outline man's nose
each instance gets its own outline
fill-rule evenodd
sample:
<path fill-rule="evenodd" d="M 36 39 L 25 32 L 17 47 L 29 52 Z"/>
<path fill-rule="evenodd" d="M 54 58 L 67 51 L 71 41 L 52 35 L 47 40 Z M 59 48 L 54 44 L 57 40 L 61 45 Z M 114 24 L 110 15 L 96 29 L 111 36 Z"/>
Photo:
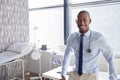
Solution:
<path fill-rule="evenodd" d="M 84 25 L 84 21 L 81 21 L 81 25 Z"/>

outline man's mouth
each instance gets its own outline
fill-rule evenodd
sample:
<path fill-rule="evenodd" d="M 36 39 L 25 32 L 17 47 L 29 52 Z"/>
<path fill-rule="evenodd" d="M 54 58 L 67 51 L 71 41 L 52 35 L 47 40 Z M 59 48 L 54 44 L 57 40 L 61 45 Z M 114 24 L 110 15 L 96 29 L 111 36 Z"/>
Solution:
<path fill-rule="evenodd" d="M 84 25 L 80 25 L 80 28 L 84 28 Z"/>

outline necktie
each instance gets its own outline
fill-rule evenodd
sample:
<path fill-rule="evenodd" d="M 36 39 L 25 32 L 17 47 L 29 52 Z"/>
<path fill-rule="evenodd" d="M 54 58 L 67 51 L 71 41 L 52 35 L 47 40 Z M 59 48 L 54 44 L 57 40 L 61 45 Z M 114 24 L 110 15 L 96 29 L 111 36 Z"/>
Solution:
<path fill-rule="evenodd" d="M 81 35 L 80 37 L 80 41 L 79 54 L 79 61 L 78 70 L 78 74 L 81 75 L 82 75 L 82 68 L 83 56 L 83 36 L 85 35 Z"/>

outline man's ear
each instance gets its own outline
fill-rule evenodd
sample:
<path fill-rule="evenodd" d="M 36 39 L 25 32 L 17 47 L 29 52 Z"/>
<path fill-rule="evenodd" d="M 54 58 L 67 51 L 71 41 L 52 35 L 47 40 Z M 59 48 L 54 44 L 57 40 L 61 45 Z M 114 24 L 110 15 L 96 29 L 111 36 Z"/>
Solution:
<path fill-rule="evenodd" d="M 91 22 L 91 17 L 90 19 L 90 24 Z"/>

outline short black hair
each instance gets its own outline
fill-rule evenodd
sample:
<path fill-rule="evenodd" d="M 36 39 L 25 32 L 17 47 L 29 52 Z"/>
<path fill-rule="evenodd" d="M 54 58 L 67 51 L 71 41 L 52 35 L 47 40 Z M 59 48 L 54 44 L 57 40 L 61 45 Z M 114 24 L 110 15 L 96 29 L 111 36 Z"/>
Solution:
<path fill-rule="evenodd" d="M 84 10 L 83 10 L 79 12 L 77 16 L 77 18 L 80 14 L 84 13 L 88 14 L 89 18 L 90 16 L 90 15 L 88 11 Z"/>

